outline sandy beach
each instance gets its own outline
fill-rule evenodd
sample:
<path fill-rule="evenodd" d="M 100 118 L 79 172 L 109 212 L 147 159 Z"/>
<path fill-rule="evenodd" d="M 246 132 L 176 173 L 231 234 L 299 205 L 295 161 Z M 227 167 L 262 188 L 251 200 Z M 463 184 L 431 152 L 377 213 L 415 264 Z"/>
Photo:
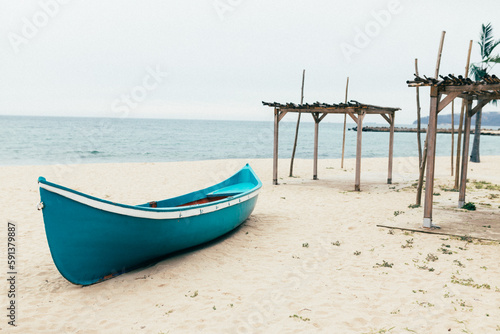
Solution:
<path fill-rule="evenodd" d="M 346 160 L 344 169 L 340 169 L 340 160 L 319 160 L 318 180 L 312 180 L 312 160 L 295 160 L 295 177 L 288 178 L 289 161 L 279 160 L 280 186 L 272 186 L 272 160 L 220 160 L 193 162 L 35 166 L 0 166 L 0 215 L 2 222 L 1 240 L 4 247 L 2 308 L 7 314 L 7 222 L 16 224 L 16 327 L 9 326 L 5 314 L 0 325 L 0 331 L 8 333 L 391 333 L 493 333 L 500 330 L 500 242 L 483 241 L 376 227 L 404 217 L 417 217 L 414 227 L 420 227 L 422 208 L 409 208 L 415 201 L 415 184 L 417 177 L 417 158 L 395 158 L 393 185 L 387 185 L 387 159 L 374 158 L 362 160 L 361 192 L 354 192 L 354 160 Z M 172 197 L 213 184 L 230 176 L 248 161 L 264 183 L 254 212 L 240 228 L 209 244 L 168 258 L 154 265 L 87 287 L 70 284 L 60 275 L 53 263 L 47 243 L 41 213 L 35 209 L 39 201 L 37 178 L 43 175 L 47 180 L 108 200 L 129 204 L 135 204 Z M 452 186 L 454 178 L 450 176 L 449 157 L 438 157 L 436 165 L 436 186 L 435 207 L 455 208 L 459 193 L 442 190 Z M 475 202 L 479 213 L 488 211 L 500 225 L 500 188 L 474 187 L 472 182 L 465 201 Z M 500 156 L 484 156 L 480 164 L 469 164 L 469 180 L 500 184 Z M 434 222 L 446 221 L 447 217 L 436 212 Z"/>

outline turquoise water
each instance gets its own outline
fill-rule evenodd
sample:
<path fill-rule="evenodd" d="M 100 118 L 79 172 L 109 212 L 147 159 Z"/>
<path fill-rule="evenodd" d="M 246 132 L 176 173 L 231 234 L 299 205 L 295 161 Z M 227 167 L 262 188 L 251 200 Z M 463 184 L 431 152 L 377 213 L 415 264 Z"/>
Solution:
<path fill-rule="evenodd" d="M 121 162 L 153 162 L 245 158 L 272 158 L 273 146 L 273 122 L 176 120 L 160 119 L 134 119 L 0 116 L 0 139 L 2 146 L 0 153 L 0 165 L 63 164 Z M 319 158 L 340 158 L 342 141 L 342 124 L 322 122 L 320 126 L 319 137 Z M 363 132 L 362 157 L 386 157 L 388 152 L 389 133 Z M 300 127 L 296 158 L 313 158 L 314 124 L 302 122 Z M 416 133 L 395 133 L 394 157 L 417 156 Z M 291 154 L 296 122 L 280 122 L 279 158 L 289 158 Z M 481 155 L 500 155 L 500 137 L 481 136 Z M 438 133 L 437 146 L 437 155 L 449 155 L 451 147 L 451 135 Z M 346 135 L 346 158 L 355 158 L 356 132 L 348 131 Z"/>

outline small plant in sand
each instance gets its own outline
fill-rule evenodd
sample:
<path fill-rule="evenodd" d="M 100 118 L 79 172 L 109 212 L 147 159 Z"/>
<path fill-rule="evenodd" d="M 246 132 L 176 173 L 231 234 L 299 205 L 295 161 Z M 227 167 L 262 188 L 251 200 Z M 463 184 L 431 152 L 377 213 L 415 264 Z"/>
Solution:
<path fill-rule="evenodd" d="M 500 185 L 489 183 L 491 182 L 481 181 L 473 181 L 472 184 L 476 189 L 481 189 L 496 190 L 500 190 Z"/>
<path fill-rule="evenodd" d="M 304 243 L 303 242 L 302 247 L 307 248 L 309 247 L 309 244 L 308 243 Z"/>
<path fill-rule="evenodd" d="M 411 204 L 407 207 L 411 209 L 418 208 L 421 206 L 417 204 Z"/>
<path fill-rule="evenodd" d="M 188 297 L 193 298 L 194 298 L 198 296 L 198 290 L 196 290 L 193 294 Z M 185 295 L 186 297 L 189 295 Z"/>
<path fill-rule="evenodd" d="M 467 303 L 462 299 L 455 299 L 455 303 L 453 300 L 451 303 L 459 306 L 462 307 L 462 311 L 467 311 L 472 312 L 473 310 L 473 306 L 471 305 L 467 305 Z M 455 311 L 457 311 L 457 309 L 455 306 Z"/>
<path fill-rule="evenodd" d="M 453 251 L 450 250 L 450 245 L 444 244 L 442 244 L 442 247 L 437 251 L 443 252 L 441 253 L 449 255 L 453 254 Z"/>
<path fill-rule="evenodd" d="M 442 194 L 438 193 L 433 193 L 434 196 L 439 196 Z"/>
<path fill-rule="evenodd" d="M 406 244 L 402 245 L 401 244 L 401 248 L 413 248 L 413 238 L 406 240 Z"/>
<path fill-rule="evenodd" d="M 462 209 L 465 209 L 471 211 L 475 211 L 476 209 L 476 207 L 474 203 L 470 202 L 467 203 L 462 206 Z"/>
<path fill-rule="evenodd" d="M 470 286 L 477 289 L 481 289 L 482 288 L 490 290 L 491 288 L 492 287 L 488 284 L 478 284 L 473 282 L 475 281 L 471 278 L 465 279 L 459 278 L 454 275 L 452 275 L 451 280 L 452 283 L 466 286 Z"/>
<path fill-rule="evenodd" d="M 399 211 L 394 211 L 393 215 L 394 213 L 394 216 L 397 216 L 404 213 L 404 211 L 401 211 L 397 210 Z"/>
<path fill-rule="evenodd" d="M 454 260 L 453 263 L 460 267 L 465 267 L 464 263 L 463 265 L 459 260 Z"/>
<path fill-rule="evenodd" d="M 442 191 L 449 192 L 457 192 L 460 190 L 453 188 L 449 188 L 445 186 L 441 186 L 439 187 Z"/>
<path fill-rule="evenodd" d="M 334 241 L 336 242 L 332 242 L 330 243 L 335 246 L 339 246 L 342 244 L 338 241 Z"/>
<path fill-rule="evenodd" d="M 389 229 L 388 234 L 393 235 L 394 235 L 394 230 L 393 229 Z"/>
<path fill-rule="evenodd" d="M 290 315 L 289 318 L 291 318 L 304 321 L 310 321 L 310 318 L 303 318 L 303 317 L 296 314 L 292 315 Z"/>
<path fill-rule="evenodd" d="M 358 256 L 362 253 L 359 251 L 355 251 L 353 254 L 357 256 Z"/>
<path fill-rule="evenodd" d="M 429 262 L 434 262 L 438 260 L 438 257 L 435 255 L 431 253 L 430 253 L 428 254 L 427 255 L 426 260 Z"/>
<path fill-rule="evenodd" d="M 430 307 L 436 306 L 434 304 L 427 302 L 419 302 L 417 301 L 414 303 L 425 308 Z"/>
<path fill-rule="evenodd" d="M 375 263 L 377 264 L 373 267 L 375 268 L 379 267 L 383 267 L 392 268 L 394 264 L 392 263 L 386 262 L 388 261 L 382 260 L 384 261 L 380 264 L 381 263 Z"/>
<path fill-rule="evenodd" d="M 421 266 L 415 265 L 418 269 L 425 270 L 429 270 L 427 271 L 433 272 L 435 269 L 431 267 L 429 267 L 426 265 Z"/>
<path fill-rule="evenodd" d="M 423 294 L 425 294 L 428 292 L 425 290 L 420 289 L 418 290 L 412 290 L 413 293 L 415 293 L 419 292 Z"/>
<path fill-rule="evenodd" d="M 213 306 L 212 309 L 215 310 L 216 310 L 216 306 Z"/>

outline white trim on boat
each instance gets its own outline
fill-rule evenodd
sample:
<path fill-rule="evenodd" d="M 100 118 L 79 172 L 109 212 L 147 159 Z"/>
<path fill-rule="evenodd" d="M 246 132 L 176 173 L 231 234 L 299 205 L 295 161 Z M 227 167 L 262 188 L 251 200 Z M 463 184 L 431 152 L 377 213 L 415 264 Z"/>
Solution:
<path fill-rule="evenodd" d="M 44 189 L 62 196 L 103 211 L 139 218 L 158 219 L 175 219 L 195 216 L 220 210 L 230 206 L 244 202 L 258 195 L 260 188 L 247 195 L 226 202 L 216 203 L 212 205 L 184 210 L 159 211 L 163 209 L 158 208 L 158 211 L 154 210 L 145 210 L 130 208 L 103 202 L 79 195 L 72 192 L 68 191 L 39 182 L 39 186 Z"/>

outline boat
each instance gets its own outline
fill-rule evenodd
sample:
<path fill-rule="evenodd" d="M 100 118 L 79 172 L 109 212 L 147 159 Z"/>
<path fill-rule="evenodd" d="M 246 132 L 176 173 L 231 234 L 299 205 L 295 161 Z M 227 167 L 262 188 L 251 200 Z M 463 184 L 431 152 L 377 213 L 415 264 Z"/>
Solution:
<path fill-rule="evenodd" d="M 173 198 L 136 205 L 125 205 L 101 199 L 49 182 L 43 176 L 38 179 L 41 201 L 38 207 L 42 210 L 48 244 L 54 262 L 61 275 L 73 284 L 90 285 L 161 260 L 169 254 L 203 244 L 219 237 L 233 230 L 244 222 L 250 215 L 254 209 L 262 183 L 248 164 L 224 181 L 204 189 Z"/>

